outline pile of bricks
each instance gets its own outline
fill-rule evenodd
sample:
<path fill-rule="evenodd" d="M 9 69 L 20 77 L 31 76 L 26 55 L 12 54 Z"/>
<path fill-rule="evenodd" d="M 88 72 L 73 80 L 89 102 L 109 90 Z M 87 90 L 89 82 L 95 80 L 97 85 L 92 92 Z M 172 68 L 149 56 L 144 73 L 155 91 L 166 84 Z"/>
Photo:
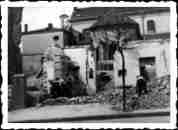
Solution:
<path fill-rule="evenodd" d="M 166 77 L 162 77 L 150 83 L 149 84 L 148 86 L 149 90 L 147 94 L 143 94 L 141 97 L 137 97 L 136 90 L 135 92 L 135 87 L 131 87 L 126 89 L 126 109 L 129 110 L 143 109 L 147 109 L 162 108 L 169 107 L 170 93 L 170 77 L 168 76 L 164 76 Z M 114 87 L 113 81 L 111 81 L 108 85 L 110 85 L 110 89 L 108 86 L 106 86 L 106 89 L 100 92 L 93 96 L 79 96 L 71 98 L 64 97 L 60 97 L 55 99 L 48 99 L 41 103 L 43 104 L 40 105 L 62 105 L 79 104 L 98 103 L 105 104 L 109 104 L 113 105 L 118 108 L 116 109 L 122 111 L 123 105 L 122 89 Z"/>
<path fill-rule="evenodd" d="M 143 95 L 143 96 L 139 98 L 140 108 L 146 109 L 153 108 L 162 108 L 169 107 L 170 103 L 170 76 L 166 76 L 162 77 L 154 81 L 149 84 L 149 94 L 147 95 Z"/>
<path fill-rule="evenodd" d="M 150 82 L 147 87 L 148 91 L 148 93 L 146 94 L 144 94 L 139 97 L 137 95 L 134 87 L 127 89 L 126 94 L 126 108 L 127 110 L 144 109 L 149 109 L 164 108 L 169 107 L 170 103 L 170 76 L 166 76 L 156 79 L 155 80 Z M 114 98 L 115 99 L 110 102 L 114 102 L 117 107 L 117 109 L 122 109 L 122 104 L 123 102 L 122 97 L 123 96 L 119 95 L 118 96 Z"/>

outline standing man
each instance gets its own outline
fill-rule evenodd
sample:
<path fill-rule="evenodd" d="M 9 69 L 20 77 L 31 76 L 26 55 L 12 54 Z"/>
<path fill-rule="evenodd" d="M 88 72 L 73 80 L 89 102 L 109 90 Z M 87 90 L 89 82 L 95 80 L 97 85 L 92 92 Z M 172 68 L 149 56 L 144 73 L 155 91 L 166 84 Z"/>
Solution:
<path fill-rule="evenodd" d="M 146 81 L 149 81 L 150 80 L 149 77 L 146 67 L 147 66 L 142 66 L 141 69 L 141 74 Z"/>
<path fill-rule="evenodd" d="M 142 71 L 141 75 L 143 78 L 145 82 L 145 86 L 143 88 L 144 93 L 147 94 L 147 84 L 150 80 L 146 66 L 143 66 L 142 69 L 141 73 Z"/>
<path fill-rule="evenodd" d="M 142 78 L 144 77 L 140 75 L 138 76 L 137 77 L 136 90 L 136 92 L 138 95 L 139 98 L 142 94 L 144 90 L 145 93 L 146 86 L 146 82 L 144 78 Z"/>

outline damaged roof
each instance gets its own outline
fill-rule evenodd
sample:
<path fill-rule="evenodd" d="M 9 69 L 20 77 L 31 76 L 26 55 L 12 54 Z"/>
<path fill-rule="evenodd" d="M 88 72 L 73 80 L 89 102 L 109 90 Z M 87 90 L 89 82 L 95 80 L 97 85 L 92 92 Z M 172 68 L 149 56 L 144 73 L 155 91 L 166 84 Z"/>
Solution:
<path fill-rule="evenodd" d="M 74 7 L 74 10 L 71 17 L 70 21 L 73 22 L 83 21 L 90 20 L 95 20 L 99 17 L 97 16 L 102 16 L 108 12 L 112 10 L 116 11 L 115 12 L 115 13 L 124 15 L 128 15 L 145 14 L 150 13 L 165 12 L 170 11 L 170 8 L 168 7 L 96 7 L 80 8 Z"/>
<path fill-rule="evenodd" d="M 136 22 L 132 19 L 127 16 L 123 15 L 121 15 L 114 12 L 116 11 L 112 11 L 108 12 L 108 13 L 104 15 L 99 17 L 96 23 L 93 24 L 90 28 L 91 30 L 94 29 L 101 27 L 103 28 L 104 27 L 112 27 L 116 25 L 118 26 L 121 25 L 129 26 L 132 25 L 136 27 L 139 27 L 138 23 Z"/>
<path fill-rule="evenodd" d="M 112 10 L 108 12 L 104 15 L 99 17 L 97 21 L 90 27 L 84 30 L 87 31 L 87 30 L 89 31 L 93 31 L 98 29 L 102 29 L 102 30 L 107 28 L 112 29 L 115 27 L 117 28 L 115 29 L 122 28 L 134 28 L 136 30 L 136 34 L 138 39 L 142 39 L 142 37 L 140 33 L 139 24 L 134 20 L 125 15 L 119 14 L 116 13 L 115 10 Z"/>

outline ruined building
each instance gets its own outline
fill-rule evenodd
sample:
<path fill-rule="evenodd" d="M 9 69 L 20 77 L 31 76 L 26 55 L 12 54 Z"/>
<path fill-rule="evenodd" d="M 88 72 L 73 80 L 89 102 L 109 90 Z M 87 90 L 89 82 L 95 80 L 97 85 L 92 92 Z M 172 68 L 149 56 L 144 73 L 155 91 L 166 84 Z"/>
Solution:
<path fill-rule="evenodd" d="M 129 85 L 135 85 L 136 80 L 136 76 L 143 72 L 141 69 L 144 66 L 148 66 L 148 70 L 152 76 L 149 76 L 154 78 L 169 74 L 169 64 L 168 66 L 169 58 L 169 51 L 167 45 L 169 45 L 170 34 L 170 30 L 169 26 L 170 22 L 169 20 L 170 14 L 170 9 L 167 7 L 110 7 L 99 7 L 79 8 L 75 7 L 70 21 L 74 29 L 75 29 L 81 32 L 87 32 L 92 38 L 92 45 L 94 46 L 95 50 L 96 75 L 104 72 L 112 76 L 115 82 L 115 86 L 119 86 L 122 85 L 121 71 L 122 67 L 122 62 L 116 48 L 116 45 L 111 42 L 119 40 L 119 37 L 122 38 L 122 33 L 126 40 L 124 46 L 123 45 L 125 55 L 126 65 L 126 83 Z M 152 47 L 156 47 L 154 51 L 158 53 L 152 53 L 152 56 L 149 52 L 154 48 Z M 133 28 L 127 25 L 129 24 L 136 25 Z M 115 32 L 121 32 L 118 34 Z M 116 35 L 120 36 L 116 38 Z"/>

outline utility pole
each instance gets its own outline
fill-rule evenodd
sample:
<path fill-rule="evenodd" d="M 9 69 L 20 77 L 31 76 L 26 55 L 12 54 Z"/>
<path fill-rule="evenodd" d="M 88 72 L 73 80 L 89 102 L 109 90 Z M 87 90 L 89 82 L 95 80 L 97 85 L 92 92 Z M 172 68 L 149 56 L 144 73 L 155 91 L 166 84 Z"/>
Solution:
<path fill-rule="evenodd" d="M 122 43 L 121 38 L 118 45 L 119 45 L 118 48 L 119 53 L 120 51 L 122 62 L 122 88 L 123 92 L 122 90 L 123 98 L 123 111 L 126 111 L 126 90 L 125 77 L 126 73 L 125 64 L 125 59 L 122 46 L 121 41 Z"/>
<path fill-rule="evenodd" d="M 121 53 L 120 51 L 121 55 L 122 61 L 122 75 L 123 89 L 123 111 L 127 110 L 126 109 L 126 91 L 125 88 L 126 90 L 125 79 L 125 72 L 126 74 L 125 65 L 125 60 L 123 52 L 123 49 L 121 49 Z"/>

